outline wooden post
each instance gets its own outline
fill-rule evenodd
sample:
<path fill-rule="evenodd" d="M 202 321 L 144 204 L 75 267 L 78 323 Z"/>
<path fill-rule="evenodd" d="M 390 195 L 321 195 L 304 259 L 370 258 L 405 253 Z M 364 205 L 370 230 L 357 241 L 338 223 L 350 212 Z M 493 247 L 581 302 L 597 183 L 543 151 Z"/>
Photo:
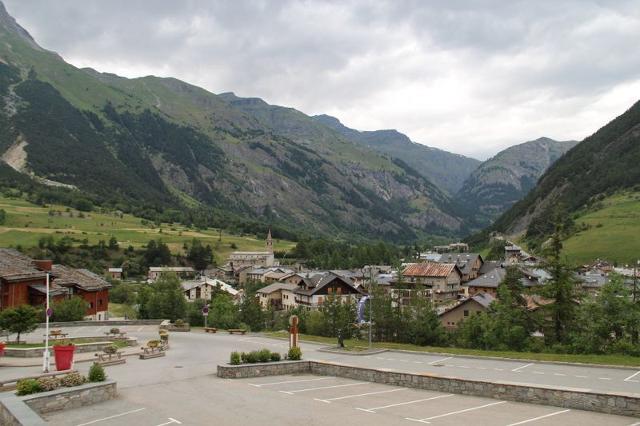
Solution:
<path fill-rule="evenodd" d="M 298 323 L 299 319 L 297 315 L 292 315 L 289 319 L 290 328 L 289 330 L 290 334 L 289 339 L 289 345 L 290 349 L 298 346 Z"/>

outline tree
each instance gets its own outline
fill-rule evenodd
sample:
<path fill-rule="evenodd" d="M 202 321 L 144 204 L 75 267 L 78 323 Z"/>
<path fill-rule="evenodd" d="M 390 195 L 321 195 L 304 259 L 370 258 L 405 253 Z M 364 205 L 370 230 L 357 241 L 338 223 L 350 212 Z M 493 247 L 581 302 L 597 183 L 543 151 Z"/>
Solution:
<path fill-rule="evenodd" d="M 187 305 L 186 307 L 187 302 L 183 294 L 179 279 L 176 275 L 168 274 L 162 274 L 158 280 L 153 284 L 142 289 L 138 299 L 140 316 L 144 318 L 164 319 L 168 319 L 172 321 L 185 318 Z"/>
<path fill-rule="evenodd" d="M 202 244 L 199 240 L 193 239 L 187 251 L 187 258 L 193 265 L 194 269 L 201 271 L 206 269 L 213 261 L 213 253 L 212 249 L 210 245 L 204 246 Z"/>
<path fill-rule="evenodd" d="M 229 294 L 221 292 L 213 296 L 210 307 L 208 322 L 211 326 L 222 328 L 235 328 L 238 324 L 238 309 Z"/>
<path fill-rule="evenodd" d="M 255 296 L 255 294 L 246 294 L 242 302 L 239 307 L 239 321 L 249 326 L 252 331 L 261 331 L 264 327 L 264 316 L 259 301 Z"/>
<path fill-rule="evenodd" d="M 534 330 L 535 324 L 529 314 L 526 301 L 523 295 L 524 291 L 524 287 L 521 282 L 522 274 L 517 267 L 512 266 L 507 268 L 506 274 L 504 279 L 499 285 L 497 291 L 497 300 L 493 302 L 490 307 L 490 311 L 495 320 L 494 325 L 494 333 L 499 349 L 523 350 L 527 345 L 530 335 Z"/>
<path fill-rule="evenodd" d="M 108 244 L 108 248 L 111 250 L 117 250 L 119 249 L 119 245 L 117 240 L 115 236 L 112 236 L 109 241 Z"/>
<path fill-rule="evenodd" d="M 39 321 L 39 313 L 37 309 L 29 305 L 21 305 L 15 308 L 9 308 L 0 312 L 0 327 L 12 333 L 17 333 L 16 341 L 19 342 L 21 333 L 30 332 L 37 328 Z"/>
<path fill-rule="evenodd" d="M 428 299 L 421 297 L 415 297 L 408 308 L 407 313 L 409 317 L 408 322 L 408 332 L 410 340 L 413 344 L 420 345 L 432 345 L 436 346 L 445 344 L 447 339 L 447 335 L 436 312 Z"/>
<path fill-rule="evenodd" d="M 545 269 L 549 271 L 551 277 L 546 284 L 538 289 L 540 295 L 552 301 L 541 309 L 543 317 L 545 340 L 549 343 L 557 343 L 564 344 L 568 342 L 571 330 L 575 324 L 577 304 L 579 297 L 576 290 L 576 283 L 571 270 L 561 258 L 562 245 L 561 240 L 561 225 L 557 222 L 548 253 L 549 257 Z"/>
<path fill-rule="evenodd" d="M 83 298 L 76 296 L 74 297 L 53 303 L 52 310 L 53 308 L 53 315 L 52 320 L 61 322 L 72 321 L 80 321 L 85 317 L 88 304 Z"/>

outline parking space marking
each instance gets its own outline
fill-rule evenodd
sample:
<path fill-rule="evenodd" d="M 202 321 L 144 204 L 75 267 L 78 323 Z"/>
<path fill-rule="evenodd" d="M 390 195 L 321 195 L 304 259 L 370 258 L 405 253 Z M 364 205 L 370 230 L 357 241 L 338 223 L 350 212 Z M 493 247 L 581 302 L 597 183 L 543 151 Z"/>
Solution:
<path fill-rule="evenodd" d="M 142 407 L 144 408 L 141 408 L 125 412 L 107 417 L 80 424 L 76 425 L 79 426 L 84 426 L 89 425 L 103 421 L 124 416 L 130 414 L 142 411 L 146 409 L 146 407 Z"/>
<path fill-rule="evenodd" d="M 509 424 L 509 425 L 506 426 L 513 426 L 520 425 L 532 422 L 546 418 L 565 413 L 571 411 L 570 409 L 565 409 L 567 410 L 563 410 L 551 413 L 533 418 L 524 420 L 519 422 Z"/>
<path fill-rule="evenodd" d="M 448 394 L 444 395 L 440 395 L 433 397 L 416 400 L 386 405 L 384 406 L 369 408 L 368 409 L 362 408 L 355 408 L 358 410 L 367 412 L 374 413 L 378 410 L 399 406 L 407 405 L 422 402 L 439 399 L 454 396 L 454 394 Z"/>
<path fill-rule="evenodd" d="M 433 365 L 438 363 L 454 358 L 452 357 L 446 357 L 448 358 L 439 359 L 428 363 L 429 365 Z"/>
<path fill-rule="evenodd" d="M 535 365 L 532 363 L 528 363 L 528 364 L 515 368 L 510 371 L 515 372 L 520 372 L 521 370 L 526 368 L 532 365 Z"/>
<path fill-rule="evenodd" d="M 611 378 L 601 377 L 597 378 L 600 380 L 612 380 Z"/>
<path fill-rule="evenodd" d="M 579 375 L 574 376 L 577 378 L 586 378 L 589 376 Z"/>
<path fill-rule="evenodd" d="M 543 375 L 545 374 L 544 372 L 536 371 L 532 371 L 533 374 Z"/>
<path fill-rule="evenodd" d="M 429 420 L 431 420 L 449 416 L 477 410 L 497 405 L 506 403 L 508 401 L 500 401 L 483 405 L 455 411 L 442 414 L 421 419 L 418 419 L 406 417 L 405 420 L 415 421 L 425 423 L 430 423 Z"/>
<path fill-rule="evenodd" d="M 396 392 L 400 391 L 409 390 L 406 388 L 400 388 L 398 389 L 393 389 L 389 390 L 372 392 L 361 394 L 350 395 L 338 397 L 324 399 L 314 398 L 315 400 L 326 403 L 330 403 L 332 401 L 360 397 L 380 394 Z"/>
<path fill-rule="evenodd" d="M 259 384 L 255 384 L 249 383 L 250 386 L 259 387 L 274 385 L 287 384 L 294 383 L 309 382 L 314 381 L 327 380 L 332 378 L 334 377 L 323 377 L 321 378 L 308 379 L 298 380 L 293 380 L 277 382 L 265 383 Z"/>
<path fill-rule="evenodd" d="M 168 418 L 169 421 L 155 426 L 164 426 L 175 423 L 177 424 L 181 424 L 183 423 L 177 420 L 172 418 Z"/>
<path fill-rule="evenodd" d="M 562 377 L 566 376 L 565 374 L 561 373 L 554 373 L 555 376 L 564 376 Z"/>
<path fill-rule="evenodd" d="M 640 380 L 632 380 L 632 379 L 640 374 L 640 370 L 632 375 L 624 379 L 625 382 L 637 382 Z"/>
<path fill-rule="evenodd" d="M 359 382 L 357 383 L 351 383 L 339 385 L 310 388 L 303 389 L 299 390 L 285 391 L 279 391 L 279 392 L 292 395 L 292 394 L 297 393 L 318 390 L 337 388 L 343 387 L 358 386 L 369 384 L 371 383 L 367 382 Z"/>

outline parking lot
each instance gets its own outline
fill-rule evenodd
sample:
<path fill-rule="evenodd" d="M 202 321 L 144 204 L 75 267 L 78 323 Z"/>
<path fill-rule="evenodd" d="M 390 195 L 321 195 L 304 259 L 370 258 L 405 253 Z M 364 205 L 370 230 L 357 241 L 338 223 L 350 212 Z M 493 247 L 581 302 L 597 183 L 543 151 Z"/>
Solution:
<path fill-rule="evenodd" d="M 298 425 L 302 422 L 312 425 L 360 424 L 375 425 L 403 425 L 420 424 L 449 425 L 472 424 L 476 426 L 494 425 L 511 426 L 529 424 L 533 425 L 594 426 L 608 425 L 617 426 L 640 425 L 637 419 L 562 408 L 510 402 L 492 399 L 412 389 L 332 377 L 305 375 L 291 375 L 248 379 L 226 380 L 211 376 L 179 381 L 170 384 L 125 389 L 119 399 L 90 407 L 46 416 L 52 425 L 99 426 L 130 425 L 145 426 L 160 426 L 172 424 L 198 425 L 211 424 L 238 425 L 262 425 L 267 424 Z"/>

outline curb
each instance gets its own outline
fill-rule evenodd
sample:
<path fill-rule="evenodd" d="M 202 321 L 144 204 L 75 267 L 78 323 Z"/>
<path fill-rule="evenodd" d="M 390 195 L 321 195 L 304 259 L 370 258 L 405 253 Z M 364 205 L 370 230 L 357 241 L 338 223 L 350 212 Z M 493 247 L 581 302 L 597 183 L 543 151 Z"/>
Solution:
<path fill-rule="evenodd" d="M 351 351 L 341 350 L 335 347 L 324 347 L 316 350 L 320 352 L 330 353 L 343 355 L 356 356 L 362 356 L 373 355 L 390 351 L 385 349 L 377 349 L 358 351 Z"/>

